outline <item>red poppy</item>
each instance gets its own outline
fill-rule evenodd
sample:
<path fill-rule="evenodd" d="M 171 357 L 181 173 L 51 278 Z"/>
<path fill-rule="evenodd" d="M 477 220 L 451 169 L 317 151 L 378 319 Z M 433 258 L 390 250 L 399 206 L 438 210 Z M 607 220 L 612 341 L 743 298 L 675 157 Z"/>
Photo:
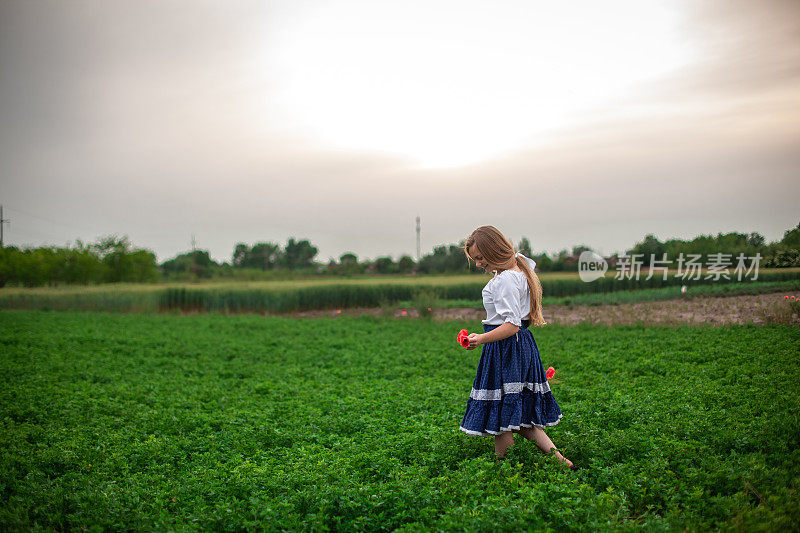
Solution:
<path fill-rule="evenodd" d="M 555 371 L 555 370 L 552 366 L 548 368 L 546 372 L 546 379 L 548 379 L 548 380 L 554 377 Z"/>
<path fill-rule="evenodd" d="M 465 348 L 469 347 L 469 341 L 468 337 L 469 333 L 467 329 L 462 329 L 459 333 L 457 337 L 457 340 L 461 346 Z"/>

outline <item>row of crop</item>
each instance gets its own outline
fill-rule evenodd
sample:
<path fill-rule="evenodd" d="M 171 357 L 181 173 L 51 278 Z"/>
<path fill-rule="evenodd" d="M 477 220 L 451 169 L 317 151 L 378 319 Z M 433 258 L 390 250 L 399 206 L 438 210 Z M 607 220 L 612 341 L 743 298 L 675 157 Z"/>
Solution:
<path fill-rule="evenodd" d="M 157 311 L 158 307 L 159 293 L 155 291 L 143 291 L 109 291 L 59 292 L 46 293 L 36 292 L 18 292 L 7 294 L 0 293 L 0 309 L 27 309 L 50 310 L 145 312 Z"/>
<path fill-rule="evenodd" d="M 480 304 L 484 280 L 477 283 L 447 284 L 423 287 L 411 285 L 387 284 L 362 285 L 358 284 L 315 286 L 284 290 L 276 289 L 227 288 L 223 290 L 209 289 L 173 288 L 162 292 L 159 299 L 159 310 L 179 309 L 187 311 L 266 312 L 283 312 L 304 310 L 358 307 L 374 307 L 406 300 L 416 299 L 422 291 L 427 291 L 432 299 L 449 300 L 470 300 Z M 594 294 L 674 287 L 737 283 L 737 279 L 703 280 L 684 280 L 679 277 L 643 279 L 628 279 L 616 280 L 607 276 L 590 283 L 569 279 L 555 279 L 548 282 L 544 288 L 545 297 L 556 298 L 586 294 Z M 759 276 L 757 283 L 800 280 L 800 272 L 769 272 Z"/>
<path fill-rule="evenodd" d="M 145 312 L 162 310 L 237 312 L 269 312 L 276 313 L 315 309 L 374 307 L 417 299 L 422 294 L 429 298 L 439 300 L 468 300 L 480 305 L 485 278 L 473 282 L 432 284 L 428 282 L 419 284 L 397 283 L 371 283 L 325 284 L 295 287 L 277 287 L 261 288 L 228 286 L 224 287 L 187 287 L 117 291 L 25 292 L 0 293 L 0 309 L 106 310 Z M 711 279 L 686 280 L 674 276 L 664 279 L 660 277 L 632 279 L 617 279 L 610 276 L 588 283 L 575 279 L 558 278 L 543 281 L 545 298 L 560 298 L 585 294 L 601 294 L 635 290 L 704 285 L 722 286 L 737 281 L 736 278 L 715 280 Z M 763 271 L 755 283 L 800 280 L 800 271 Z"/>

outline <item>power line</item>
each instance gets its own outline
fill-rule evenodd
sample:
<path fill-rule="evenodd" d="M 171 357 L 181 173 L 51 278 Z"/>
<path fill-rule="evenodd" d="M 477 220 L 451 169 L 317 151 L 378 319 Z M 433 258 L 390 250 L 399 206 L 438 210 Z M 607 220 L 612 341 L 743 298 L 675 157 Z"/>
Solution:
<path fill-rule="evenodd" d="M 81 227 L 76 226 L 69 223 L 61 222 L 29 212 L 12 207 L 11 208 L 7 208 L 9 211 L 18 213 L 26 217 L 31 217 L 43 221 L 51 223 L 60 227 L 65 227 L 74 230 L 82 232 L 94 232 L 94 230 L 90 230 L 89 228 L 81 226 Z"/>

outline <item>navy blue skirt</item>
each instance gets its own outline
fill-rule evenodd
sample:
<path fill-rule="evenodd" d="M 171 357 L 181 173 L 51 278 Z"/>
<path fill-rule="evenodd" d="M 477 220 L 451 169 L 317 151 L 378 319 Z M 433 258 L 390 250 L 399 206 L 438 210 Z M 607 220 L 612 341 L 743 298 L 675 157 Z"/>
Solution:
<path fill-rule="evenodd" d="M 541 428 L 557 424 L 562 419 L 562 414 L 547 382 L 537 346 L 532 334 L 528 329 L 530 321 L 524 320 L 518 333 L 509 337 L 482 345 L 482 354 L 460 429 L 470 435 L 483 436 L 496 435 L 515 429 L 534 426 Z M 499 325 L 484 325 L 485 333 L 494 329 Z"/>

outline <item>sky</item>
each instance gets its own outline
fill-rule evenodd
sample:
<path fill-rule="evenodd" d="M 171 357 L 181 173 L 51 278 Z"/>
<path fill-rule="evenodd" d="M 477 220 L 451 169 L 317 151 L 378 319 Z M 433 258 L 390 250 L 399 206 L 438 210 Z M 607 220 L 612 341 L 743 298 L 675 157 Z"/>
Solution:
<path fill-rule="evenodd" d="M 4 244 L 31 246 L 93 242 L 105 235 L 127 235 L 135 246 L 154 250 L 160 262 L 192 249 L 192 238 L 217 261 L 229 261 L 236 243 L 309 239 L 319 250 L 319 262 L 353 251 L 361 260 L 416 253 L 416 216 L 421 218 L 421 251 L 463 240 L 479 225 L 494 225 L 516 244 L 525 235 L 537 254 L 584 244 L 605 255 L 626 250 L 650 232 L 662 240 L 731 232 L 759 232 L 772 242 L 800 221 L 800 1 L 472 1 L 288 0 L 284 1 L 0 0 L 0 203 L 4 208 Z"/>

